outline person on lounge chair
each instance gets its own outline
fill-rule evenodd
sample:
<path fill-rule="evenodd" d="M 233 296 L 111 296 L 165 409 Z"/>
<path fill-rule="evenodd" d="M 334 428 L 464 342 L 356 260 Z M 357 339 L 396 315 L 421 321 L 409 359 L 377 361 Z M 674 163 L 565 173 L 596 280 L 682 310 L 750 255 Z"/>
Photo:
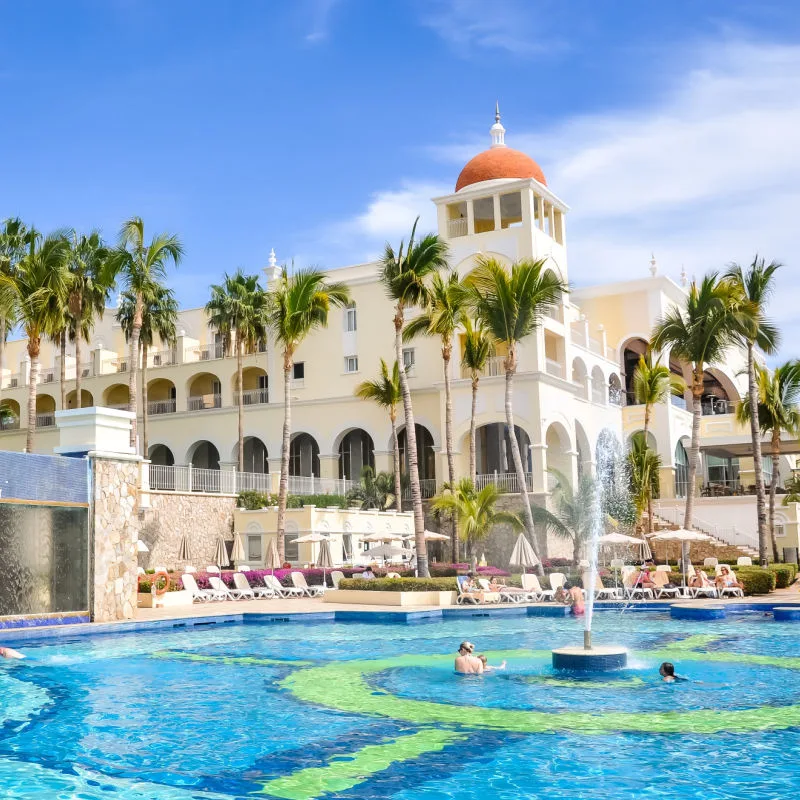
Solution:
<path fill-rule="evenodd" d="M 482 661 L 474 655 L 474 644 L 468 641 L 463 641 L 460 645 L 454 665 L 455 671 L 460 674 L 482 674 L 484 671 L 484 666 Z"/>
<path fill-rule="evenodd" d="M 744 585 L 727 565 L 721 565 L 719 573 L 716 578 L 715 583 L 718 589 L 730 588 L 734 588 L 744 589 Z"/>
<path fill-rule="evenodd" d="M 361 578 L 365 580 L 374 580 L 376 577 L 372 570 L 371 566 L 368 565 L 361 574 Z"/>
<path fill-rule="evenodd" d="M 705 571 L 696 568 L 694 576 L 690 579 L 690 587 L 695 588 L 700 588 L 704 589 L 709 588 L 713 588 L 715 585 L 709 578 Z"/>

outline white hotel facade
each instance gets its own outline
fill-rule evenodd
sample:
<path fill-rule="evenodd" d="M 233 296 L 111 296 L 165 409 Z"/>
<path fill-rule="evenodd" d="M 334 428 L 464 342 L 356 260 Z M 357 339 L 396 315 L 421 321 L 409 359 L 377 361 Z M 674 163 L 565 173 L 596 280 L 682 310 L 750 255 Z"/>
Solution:
<path fill-rule="evenodd" d="M 686 287 L 658 273 L 654 259 L 639 279 L 574 289 L 550 309 L 541 328 L 520 346 L 513 407 L 530 490 L 538 502 L 546 501 L 552 482 L 548 470 L 553 467 L 573 478 L 593 469 L 597 440 L 604 431 L 624 442 L 643 425 L 644 408 L 635 404 L 630 390 L 633 371 L 658 317 L 685 298 Z M 298 350 L 292 383 L 291 491 L 300 492 L 344 491 L 366 463 L 386 472 L 392 469 L 391 431 L 387 415 L 375 405 L 354 398 L 355 386 L 377 374 L 379 358 L 393 362 L 393 310 L 378 279 L 377 262 L 336 269 L 332 274 L 351 288 L 352 306 L 331 312 L 328 329 L 313 333 Z M 528 156 L 507 146 L 499 117 L 491 130 L 492 146 L 469 161 L 461 171 L 452 194 L 435 198 L 439 233 L 449 244 L 451 266 L 464 276 L 480 254 L 508 262 L 523 258 L 543 258 L 568 281 L 567 206 L 548 185 L 540 167 Z M 237 432 L 236 359 L 226 356 L 202 309 L 181 310 L 177 346 L 154 348 L 148 355 L 149 458 L 155 466 L 191 465 L 208 490 L 231 487 L 224 474 L 236 470 Z M 732 350 L 723 363 L 707 369 L 702 425 L 697 526 L 739 543 L 754 541 L 755 517 L 749 434 L 735 423 L 733 410 L 745 389 L 743 354 Z M 244 413 L 246 472 L 274 476 L 253 480 L 252 486 L 277 485 L 283 415 L 283 379 L 280 353 L 272 341 L 244 358 Z M 423 493 L 430 497 L 445 478 L 443 374 L 439 343 L 422 337 L 407 346 L 403 355 L 412 388 Z M 97 325 L 81 365 L 69 353 L 66 362 L 66 408 L 76 408 L 75 375 L 79 368 L 83 376 L 83 406 L 128 407 L 127 345 L 111 308 Z M 481 481 L 496 481 L 511 492 L 516 487 L 504 418 L 502 352 L 495 353 L 481 379 L 478 400 L 478 469 Z M 651 432 L 663 463 L 660 506 L 665 518 L 676 514 L 685 491 L 691 420 L 688 394 L 655 409 Z M 25 443 L 29 365 L 24 341 L 10 341 L 2 377 L 2 403 L 10 413 L 0 428 L 0 449 L 23 450 Z M 54 412 L 62 408 L 58 348 L 43 344 L 38 392 L 36 451 L 51 452 L 58 441 Z M 468 472 L 471 379 L 455 357 L 451 362 L 457 471 Z M 780 506 L 783 544 L 797 547 L 796 510 Z M 189 471 L 152 469 L 153 479 L 168 488 Z M 689 378 L 688 368 L 667 354 L 661 356 L 674 372 Z M 279 276 L 274 254 L 264 272 L 267 287 Z M 794 465 L 793 455 L 781 466 L 784 477 Z"/>

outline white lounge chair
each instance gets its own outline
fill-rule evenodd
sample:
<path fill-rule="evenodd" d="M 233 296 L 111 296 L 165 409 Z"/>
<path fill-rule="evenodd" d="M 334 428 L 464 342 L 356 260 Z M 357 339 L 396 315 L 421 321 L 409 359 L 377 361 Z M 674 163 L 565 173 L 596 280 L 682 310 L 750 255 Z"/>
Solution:
<path fill-rule="evenodd" d="M 255 591 L 250 585 L 245 576 L 239 572 L 235 572 L 233 578 L 234 584 L 234 588 L 229 590 L 236 599 L 255 599 Z"/>
<path fill-rule="evenodd" d="M 643 587 L 637 584 L 638 576 L 638 572 L 634 570 L 623 572 L 623 596 L 627 599 L 631 600 L 636 598 L 643 599 L 653 599 L 654 594 L 652 589 Z"/>
<path fill-rule="evenodd" d="M 215 565 L 207 565 L 206 570 L 207 573 L 220 575 L 222 573 L 221 572 L 219 567 Z"/>
<path fill-rule="evenodd" d="M 737 558 L 737 566 L 752 566 L 752 558 L 748 556 L 741 556 Z"/>
<path fill-rule="evenodd" d="M 709 586 L 695 587 L 689 586 L 688 590 L 692 598 L 696 599 L 700 595 L 716 599 L 720 596 L 714 584 Z M 697 570 L 691 564 L 687 564 L 687 578 L 691 581 Z"/>
<path fill-rule="evenodd" d="M 663 571 L 657 570 L 651 574 L 651 578 L 656 587 L 653 591 L 657 599 L 664 597 L 681 597 L 681 590 L 677 587 L 669 587 L 666 585 L 669 581 L 668 574 Z"/>
<path fill-rule="evenodd" d="M 502 596 L 500 592 L 492 590 L 488 579 L 483 578 L 479 578 L 478 583 L 482 590 L 484 595 L 484 603 L 502 603 Z"/>
<path fill-rule="evenodd" d="M 196 568 L 194 566 L 190 565 L 186 565 L 185 567 L 184 565 L 184 573 L 191 573 L 193 574 L 197 572 Z"/>
<path fill-rule="evenodd" d="M 544 590 L 541 586 L 537 576 L 532 573 L 523 573 L 521 577 L 522 588 L 534 598 L 534 602 L 539 602 L 545 599 L 552 600 L 554 596 L 554 590 Z"/>
<path fill-rule="evenodd" d="M 338 570 L 331 571 L 331 578 L 333 585 L 334 589 L 338 589 L 340 581 L 345 577 L 343 572 Z"/>
<path fill-rule="evenodd" d="M 656 570 L 656 571 L 671 572 L 671 567 L 667 564 L 660 564 L 662 565 L 657 565 Z"/>
<path fill-rule="evenodd" d="M 600 573 L 595 573 L 595 583 L 594 590 L 596 599 L 619 599 L 619 593 L 617 589 L 613 587 L 605 587 L 599 574 Z M 585 572 L 582 577 L 583 586 L 588 588 L 590 577 L 590 572 Z M 584 589 L 584 593 L 589 590 Z"/>
<path fill-rule="evenodd" d="M 236 599 L 232 592 L 223 582 L 220 577 L 211 575 L 209 579 L 211 590 L 214 594 L 214 599 L 219 600 L 234 600 Z"/>
<path fill-rule="evenodd" d="M 463 604 L 467 603 L 475 605 L 481 604 L 481 600 L 477 593 L 470 592 L 466 592 L 463 587 L 463 583 L 467 580 L 466 576 L 457 576 L 457 583 L 458 595 L 456 600 L 457 604 Z"/>
<path fill-rule="evenodd" d="M 282 598 L 295 597 L 300 597 L 304 595 L 303 591 L 293 586 L 289 587 L 284 587 L 274 575 L 265 575 L 263 579 L 265 587 L 272 589 L 278 597 Z"/>
<path fill-rule="evenodd" d="M 551 588 L 554 592 L 558 590 L 558 588 L 563 587 L 566 582 L 566 574 L 554 572 L 549 575 L 549 580 Z"/>
<path fill-rule="evenodd" d="M 207 602 L 216 599 L 213 592 L 208 589 L 201 589 L 199 588 L 193 575 L 185 573 L 181 576 L 181 580 L 185 589 L 191 593 L 193 601 Z"/>
<path fill-rule="evenodd" d="M 325 592 L 324 587 L 320 586 L 309 586 L 303 573 L 293 571 L 290 576 L 294 587 L 301 590 L 305 596 L 312 597 L 319 597 Z"/>

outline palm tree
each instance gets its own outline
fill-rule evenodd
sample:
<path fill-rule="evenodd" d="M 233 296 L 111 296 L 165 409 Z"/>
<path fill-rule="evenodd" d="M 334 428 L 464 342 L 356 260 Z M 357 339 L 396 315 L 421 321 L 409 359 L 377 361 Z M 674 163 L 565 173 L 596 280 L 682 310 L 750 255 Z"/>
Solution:
<path fill-rule="evenodd" d="M 395 476 L 385 472 L 376 473 L 368 464 L 362 468 L 359 484 L 348 493 L 348 499 L 361 501 L 361 510 L 377 509 L 383 511 L 395 502 Z"/>
<path fill-rule="evenodd" d="M 417 571 L 420 577 L 429 577 L 427 550 L 424 535 L 424 519 L 419 479 L 415 424 L 410 390 L 403 361 L 402 338 L 406 309 L 427 306 L 430 293 L 429 282 L 433 275 L 447 266 L 448 249 L 446 244 L 437 234 L 428 234 L 416 241 L 417 218 L 413 226 L 407 248 L 402 241 L 397 252 L 387 243 L 380 265 L 380 277 L 390 299 L 394 302 L 395 356 L 399 367 L 405 419 L 407 462 L 414 521 L 417 558 Z"/>
<path fill-rule="evenodd" d="M 534 521 L 527 489 L 525 472 L 516 435 L 513 412 L 513 379 L 518 366 L 517 355 L 517 344 L 531 334 L 541 322 L 547 308 L 560 302 L 568 287 L 552 270 L 546 268 L 544 259 L 536 261 L 522 260 L 512 263 L 510 270 L 494 258 L 480 257 L 476 267 L 465 279 L 471 289 L 472 301 L 477 321 L 495 341 L 504 344 L 507 349 L 504 361 L 505 375 L 505 413 L 509 434 L 509 440 L 529 536 L 535 541 Z"/>
<path fill-rule="evenodd" d="M 86 235 L 73 232 L 70 238 L 69 270 L 72 276 L 72 283 L 69 295 L 68 308 L 70 321 L 69 334 L 75 345 L 76 381 L 76 400 L 78 408 L 82 407 L 81 342 L 89 339 L 96 319 L 102 317 L 114 282 L 105 267 L 110 251 L 104 244 L 98 231 L 93 231 Z M 62 352 L 62 371 L 64 361 Z"/>
<path fill-rule="evenodd" d="M 436 511 L 449 513 L 457 521 L 459 537 L 466 545 L 468 559 L 472 558 L 476 544 L 484 540 L 495 525 L 508 523 L 515 532 L 521 530 L 525 527 L 519 516 L 511 512 L 497 511 L 496 505 L 500 492 L 494 484 L 488 484 L 478 492 L 469 478 L 462 478 L 454 485 L 445 485 L 441 494 L 433 500 L 432 506 Z"/>
<path fill-rule="evenodd" d="M 470 443 L 469 462 L 470 478 L 475 484 L 477 477 L 476 452 L 476 427 L 477 397 L 480 377 L 493 350 L 492 345 L 489 338 L 480 326 L 474 326 L 470 318 L 465 315 L 463 324 L 465 329 L 464 348 L 462 356 L 462 366 L 470 371 L 472 395 L 470 426 Z"/>
<path fill-rule="evenodd" d="M 641 520 L 645 508 L 648 513 L 648 527 L 652 533 L 652 504 L 653 498 L 658 496 L 660 489 L 660 471 L 662 464 L 661 457 L 647 443 L 646 434 L 640 431 L 634 434 L 631 441 L 631 447 L 627 457 L 630 480 L 630 492 L 636 509 L 637 525 Z"/>
<path fill-rule="evenodd" d="M 133 414 L 130 444 L 136 448 L 138 404 L 137 382 L 139 343 L 144 305 L 144 293 L 150 285 L 165 280 L 169 262 L 177 267 L 183 255 L 183 248 L 177 236 L 164 233 L 155 235 L 149 244 L 145 244 L 144 223 L 141 218 L 133 217 L 124 223 L 120 232 L 118 245 L 111 254 L 107 262 L 107 278 L 120 275 L 125 288 L 136 299 L 129 343 L 129 409 Z"/>
<path fill-rule="evenodd" d="M 633 392 L 636 403 L 645 406 L 643 433 L 644 448 L 648 449 L 648 434 L 653 406 L 666 400 L 672 394 L 682 394 L 685 390 L 685 385 L 683 379 L 672 374 L 667 366 L 661 364 L 658 359 L 654 364 L 649 353 L 641 356 L 633 376 Z M 653 525 L 652 492 L 648 496 L 647 510 L 648 514 L 648 531 L 653 532 Z M 645 458 L 642 452 L 636 455 L 641 459 Z"/>
<path fill-rule="evenodd" d="M 770 435 L 773 472 L 770 487 L 769 512 L 769 526 L 774 558 L 776 562 L 780 560 L 774 524 L 775 495 L 780 476 L 781 434 L 786 431 L 792 438 L 800 438 L 800 411 L 797 406 L 800 401 L 800 361 L 791 361 L 775 368 L 771 375 L 765 367 L 758 366 L 756 370 L 759 401 L 757 411 L 759 435 Z M 742 402 L 737 407 L 736 415 L 739 422 L 746 424 L 751 420 L 750 404 Z"/>
<path fill-rule="evenodd" d="M 28 235 L 28 250 L 19 263 L 14 276 L 0 275 L 0 287 L 4 287 L 2 294 L 13 296 L 15 304 L 19 311 L 19 318 L 27 338 L 27 351 L 30 358 L 28 409 L 28 427 L 26 443 L 26 451 L 32 453 L 35 441 L 37 388 L 39 372 L 39 359 L 42 336 L 54 336 L 63 318 L 60 309 L 65 306 L 70 285 L 70 277 L 67 267 L 69 248 L 63 233 L 59 232 L 44 238 L 34 230 Z"/>
<path fill-rule="evenodd" d="M 284 391 L 284 413 L 278 505 L 277 531 L 279 556 L 282 562 L 285 552 L 285 515 L 288 490 L 289 456 L 291 429 L 291 383 L 295 352 L 303 340 L 314 330 L 327 326 L 330 307 L 343 307 L 350 299 L 348 287 L 342 283 L 326 281 L 325 273 L 313 268 L 300 270 L 290 276 L 284 268 L 276 286 L 267 294 L 266 325 L 282 348 L 283 356 Z"/>
<path fill-rule="evenodd" d="M 756 256 L 748 269 L 733 263 L 726 273 L 725 279 L 729 281 L 740 302 L 740 307 L 736 316 L 739 339 L 747 354 L 749 419 L 755 478 L 759 547 L 759 554 L 762 565 L 766 565 L 767 542 L 766 503 L 761 447 L 761 438 L 758 422 L 758 383 L 754 353 L 756 344 L 766 353 L 773 353 L 778 348 L 779 334 L 773 323 L 764 317 L 766 305 L 774 289 L 774 275 L 781 265 L 774 261 L 767 265 L 764 259 Z"/>
<path fill-rule="evenodd" d="M 572 544 L 574 565 L 578 566 L 581 548 L 586 546 L 591 540 L 595 519 L 596 497 L 596 488 L 594 479 L 588 474 L 582 475 L 575 490 L 565 475 L 553 469 L 549 471 L 557 478 L 554 494 L 555 513 L 533 503 L 530 511 L 536 522 L 558 537 Z"/>
<path fill-rule="evenodd" d="M 427 304 L 421 313 L 407 324 L 403 333 L 404 342 L 410 341 L 417 335 L 435 336 L 440 338 L 443 366 L 445 394 L 445 445 L 448 468 L 448 483 L 455 486 L 455 469 L 453 447 L 453 417 L 450 368 L 454 336 L 466 316 L 468 294 L 456 271 L 450 271 L 445 274 L 437 273 L 433 275 Z M 456 520 L 452 519 L 452 556 L 455 564 L 457 555 Z"/>
<path fill-rule="evenodd" d="M 29 232 L 24 223 L 18 218 L 10 218 L 3 221 L 0 225 L 0 276 L 4 276 L 8 282 L 0 293 L 0 376 L 2 376 L 5 359 L 5 347 L 8 336 L 15 326 L 18 312 L 15 293 L 12 288 L 12 282 L 16 273 L 21 259 L 25 255 Z M 2 378 L 0 377 L 0 400 L 2 397 Z"/>
<path fill-rule="evenodd" d="M 380 407 L 388 410 L 392 431 L 394 474 L 394 492 L 396 509 L 399 513 L 402 509 L 401 487 L 400 451 L 397 430 L 397 407 L 402 399 L 400 383 L 400 373 L 398 362 L 394 362 L 391 373 L 385 361 L 380 359 L 380 375 L 378 379 L 360 383 L 355 390 L 355 396 L 374 402 Z"/>
<path fill-rule="evenodd" d="M 154 282 L 145 288 L 143 295 L 142 318 L 139 338 L 142 368 L 142 452 L 146 458 L 149 454 L 149 441 L 148 432 L 149 412 L 147 371 L 148 351 L 157 339 L 163 344 L 174 347 L 176 342 L 176 331 L 178 320 L 178 302 L 173 291 L 159 283 Z M 127 342 L 133 334 L 133 324 L 136 308 L 136 296 L 130 292 L 123 292 L 117 314 L 117 319 L 124 332 Z"/>
<path fill-rule="evenodd" d="M 224 339 L 233 337 L 235 341 L 237 364 L 238 447 L 238 470 L 244 472 L 244 433 L 243 422 L 244 402 L 243 379 L 243 357 L 246 351 L 252 351 L 258 343 L 265 338 L 266 330 L 267 296 L 256 275 L 246 275 L 239 269 L 233 276 L 225 275 L 223 285 L 211 285 L 211 298 L 204 308 L 209 317 L 209 324 L 218 330 Z"/>
<path fill-rule="evenodd" d="M 704 278 L 699 286 L 692 282 L 683 308 L 673 307 L 656 323 L 651 340 L 651 347 L 658 352 L 670 347 L 673 354 L 691 365 L 692 375 L 693 420 L 688 473 L 688 484 L 684 523 L 684 528 L 691 529 L 692 525 L 700 442 L 700 425 L 702 414 L 702 398 L 704 391 L 704 373 L 707 366 L 720 361 L 729 347 L 735 343 L 734 316 L 734 296 L 728 283 L 719 281 L 716 273 L 711 273 Z"/>

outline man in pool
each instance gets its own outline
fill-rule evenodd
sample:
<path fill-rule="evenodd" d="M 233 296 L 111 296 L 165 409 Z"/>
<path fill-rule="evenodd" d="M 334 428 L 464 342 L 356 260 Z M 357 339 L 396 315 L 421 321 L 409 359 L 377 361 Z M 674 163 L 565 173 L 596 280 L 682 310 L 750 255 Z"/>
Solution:
<path fill-rule="evenodd" d="M 474 644 L 468 641 L 464 641 L 460 645 L 454 666 L 456 672 L 462 674 L 482 674 L 484 671 L 484 666 L 480 659 L 474 655 Z"/>
<path fill-rule="evenodd" d="M 23 659 L 26 657 L 21 653 L 11 648 L 4 647 L 0 647 L 0 657 L 11 659 Z"/>
<path fill-rule="evenodd" d="M 686 678 L 678 675 L 676 675 L 673 664 L 669 662 L 663 662 L 659 669 L 659 673 L 661 676 L 663 681 L 667 683 L 671 683 L 688 680 Z"/>

